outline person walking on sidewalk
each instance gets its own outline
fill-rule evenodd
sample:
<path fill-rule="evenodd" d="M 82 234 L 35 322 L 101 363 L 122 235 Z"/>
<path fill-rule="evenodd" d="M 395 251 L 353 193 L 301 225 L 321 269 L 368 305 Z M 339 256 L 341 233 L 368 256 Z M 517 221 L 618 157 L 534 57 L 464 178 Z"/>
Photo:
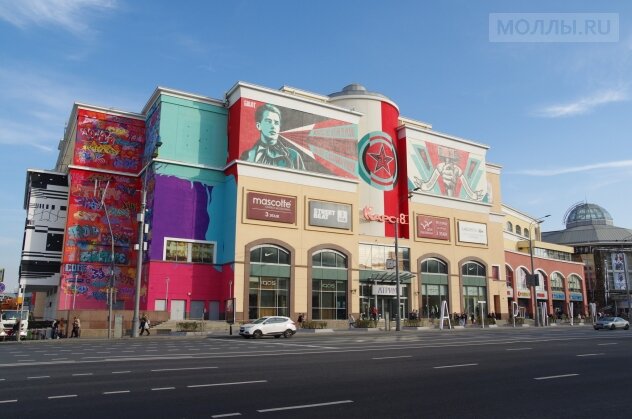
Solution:
<path fill-rule="evenodd" d="M 144 332 L 147 332 L 147 335 L 150 335 L 149 326 L 150 328 L 150 322 L 146 314 L 143 314 L 140 321 L 140 336 L 142 336 Z"/>
<path fill-rule="evenodd" d="M 78 317 L 74 317 L 72 327 L 71 338 L 78 338 L 80 337 L 81 329 L 80 319 Z"/>

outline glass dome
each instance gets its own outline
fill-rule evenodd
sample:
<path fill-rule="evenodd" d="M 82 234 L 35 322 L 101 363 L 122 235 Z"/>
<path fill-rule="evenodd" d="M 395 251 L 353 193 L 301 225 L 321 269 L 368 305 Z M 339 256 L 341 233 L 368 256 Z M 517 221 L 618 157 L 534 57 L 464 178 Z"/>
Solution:
<path fill-rule="evenodd" d="M 613 225 L 613 219 L 609 212 L 599 205 L 588 203 L 580 203 L 571 208 L 567 213 L 566 218 L 566 228 L 584 225 Z"/>

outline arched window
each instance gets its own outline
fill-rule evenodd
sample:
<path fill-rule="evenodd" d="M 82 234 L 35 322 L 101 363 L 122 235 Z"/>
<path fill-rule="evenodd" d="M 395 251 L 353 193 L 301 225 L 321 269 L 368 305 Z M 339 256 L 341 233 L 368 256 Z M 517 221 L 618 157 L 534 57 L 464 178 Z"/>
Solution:
<path fill-rule="evenodd" d="M 529 230 L 526 228 L 524 229 L 523 230 L 523 235 L 527 238 L 531 237 L 530 236 Z"/>
<path fill-rule="evenodd" d="M 513 232 L 513 224 L 509 221 L 507 221 L 506 226 L 506 230 L 510 232 Z"/>
<path fill-rule="evenodd" d="M 441 309 L 442 300 L 448 301 L 448 307 L 450 306 L 448 288 L 448 268 L 445 262 L 436 258 L 429 258 L 422 261 L 420 271 L 421 273 L 420 278 L 421 282 L 420 286 L 421 294 L 421 315 L 427 318 L 431 318 L 438 317 Z"/>
<path fill-rule="evenodd" d="M 581 278 L 575 274 L 571 274 L 568 279 L 568 285 L 569 291 L 576 292 L 581 292 L 582 290 L 581 282 Z"/>
<path fill-rule="evenodd" d="M 464 311 L 468 314 L 480 315 L 480 309 L 477 301 L 488 301 L 487 295 L 486 268 L 482 264 L 472 261 L 462 264 L 461 271 L 463 288 L 462 292 L 463 298 L 463 305 Z M 484 307 L 484 311 L 488 311 L 488 307 Z"/>
<path fill-rule="evenodd" d="M 512 288 L 514 287 L 513 283 L 514 279 L 514 273 L 510 266 L 506 265 L 506 283 L 508 288 Z"/>
<path fill-rule="evenodd" d="M 347 304 L 348 264 L 347 257 L 343 254 L 335 250 L 329 249 L 325 249 L 315 252 L 312 256 L 312 307 L 311 318 L 318 320 L 343 320 L 347 319 Z"/>
<path fill-rule="evenodd" d="M 250 250 L 250 266 L 248 314 L 250 319 L 255 319 L 263 316 L 278 315 L 289 316 L 289 299 L 290 265 L 291 255 L 286 249 L 272 244 L 263 244 Z"/>
<path fill-rule="evenodd" d="M 521 227 L 518 225 L 516 225 L 515 228 L 515 232 L 517 235 L 521 235 L 522 233 Z"/>
<path fill-rule="evenodd" d="M 558 272 L 553 272 L 550 277 L 551 286 L 551 290 L 554 291 L 564 291 L 564 289 L 563 276 Z"/>

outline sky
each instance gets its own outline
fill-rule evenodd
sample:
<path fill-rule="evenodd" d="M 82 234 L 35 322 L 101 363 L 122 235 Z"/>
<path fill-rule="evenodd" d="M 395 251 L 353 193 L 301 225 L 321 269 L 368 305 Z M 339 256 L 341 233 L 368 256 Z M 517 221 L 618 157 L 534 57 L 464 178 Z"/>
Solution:
<path fill-rule="evenodd" d="M 618 227 L 632 228 L 632 137 L 632 2 L 626 1 L 498 0 L 411 1 L 353 0 L 286 1 L 50 0 L 0 0 L 0 191 L 0 267 L 4 267 L 7 290 L 16 286 L 26 213 L 23 206 L 26 169 L 54 169 L 59 145 L 74 102 L 140 112 L 157 85 L 219 99 L 239 80 L 275 89 L 285 85 L 321 94 L 335 93 L 350 83 L 360 83 L 371 91 L 382 93 L 398 104 L 402 116 L 430 123 L 435 130 L 490 146 L 486 161 L 502 166 L 500 197 L 504 203 L 536 218 L 550 214 L 542 226 L 544 231 L 564 229 L 564 213 L 577 202 L 597 203 L 609 211 Z M 558 36 L 566 22 L 606 21 L 612 26 L 591 26 L 593 37 Z"/>

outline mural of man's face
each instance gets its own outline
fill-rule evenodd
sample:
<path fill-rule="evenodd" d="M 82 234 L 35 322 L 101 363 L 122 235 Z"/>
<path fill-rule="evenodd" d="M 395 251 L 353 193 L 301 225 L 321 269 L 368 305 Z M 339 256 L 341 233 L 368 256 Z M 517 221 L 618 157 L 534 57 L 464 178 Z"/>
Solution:
<path fill-rule="evenodd" d="M 277 141 L 280 130 L 280 116 L 276 113 L 268 111 L 264 111 L 261 120 L 255 124 L 257 128 L 261 133 L 261 140 L 267 143 L 273 144 Z"/>

